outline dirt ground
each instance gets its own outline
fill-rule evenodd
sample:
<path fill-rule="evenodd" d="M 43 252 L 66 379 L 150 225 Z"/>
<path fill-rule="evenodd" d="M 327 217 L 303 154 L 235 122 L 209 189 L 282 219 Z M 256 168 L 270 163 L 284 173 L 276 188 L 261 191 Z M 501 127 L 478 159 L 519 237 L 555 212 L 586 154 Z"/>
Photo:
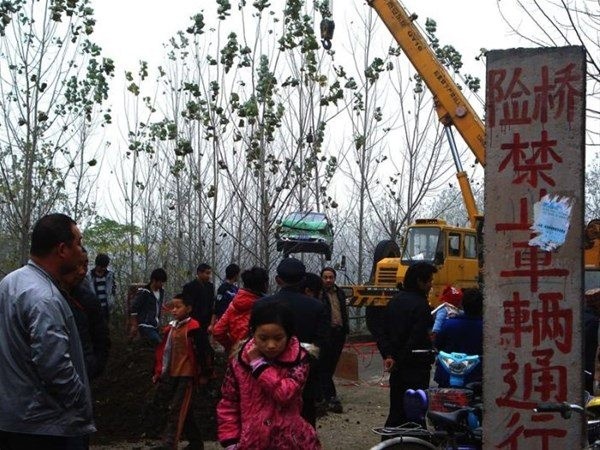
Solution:
<path fill-rule="evenodd" d="M 91 439 L 92 450 L 126 449 L 145 450 L 159 444 L 158 440 L 146 438 L 144 434 L 150 432 L 143 427 L 144 406 L 152 397 L 154 388 L 150 380 L 152 361 L 152 352 L 137 343 L 129 343 L 125 338 L 117 336 L 113 338 L 110 362 L 104 375 L 92 384 L 98 432 Z M 372 427 L 381 426 L 387 415 L 389 389 L 382 371 L 381 359 L 376 353 L 372 343 L 349 344 L 348 350 L 352 360 L 357 360 L 358 370 L 356 380 L 336 378 L 337 392 L 345 408 L 342 414 L 329 413 L 317 421 L 317 429 L 323 448 L 327 450 L 347 449 L 365 450 L 379 442 L 379 438 L 370 431 Z M 205 426 L 206 449 L 217 449 L 221 446 L 216 442 L 214 408 L 218 399 L 214 398 L 205 405 L 203 413 Z M 183 442 L 179 448 L 186 447 Z"/>

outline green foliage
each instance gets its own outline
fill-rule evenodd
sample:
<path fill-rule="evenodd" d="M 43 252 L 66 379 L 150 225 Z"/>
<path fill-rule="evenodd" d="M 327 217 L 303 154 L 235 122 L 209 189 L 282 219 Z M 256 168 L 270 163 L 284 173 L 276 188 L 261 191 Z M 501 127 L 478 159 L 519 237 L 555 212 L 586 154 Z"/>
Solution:
<path fill-rule="evenodd" d="M 257 102 L 266 103 L 271 101 L 276 89 L 277 80 L 273 72 L 270 71 L 269 66 L 269 58 L 264 54 L 260 56 L 257 73 L 258 79 L 256 87 L 257 95 Z"/>
<path fill-rule="evenodd" d="M 337 106 L 338 100 L 344 99 L 344 92 L 340 85 L 339 80 L 334 81 L 329 87 L 328 91 L 328 95 L 322 96 L 320 102 L 321 106 L 326 106 L 331 103 Z"/>
<path fill-rule="evenodd" d="M 5 36 L 5 32 L 6 28 L 11 22 L 13 17 L 20 9 L 25 1 L 26 0 L 20 0 L 6 1 L 7 0 L 0 2 L 0 36 Z"/>
<path fill-rule="evenodd" d="M 193 148 L 190 141 L 188 140 L 180 139 L 177 143 L 177 144 L 175 148 L 175 154 L 178 156 L 184 156 L 193 153 Z"/>
<path fill-rule="evenodd" d="M 424 82 L 420 74 L 415 74 L 413 78 L 413 79 L 415 83 L 415 87 L 413 88 L 413 92 L 416 94 L 421 94 L 424 90 Z"/>
<path fill-rule="evenodd" d="M 319 12 L 323 18 L 331 18 L 332 14 L 330 8 L 330 4 L 329 0 L 324 0 L 318 1 L 319 0 L 315 1 L 315 7 Z"/>
<path fill-rule="evenodd" d="M 139 236 L 140 232 L 139 227 L 132 225 L 121 224 L 114 220 L 98 216 L 91 225 L 83 231 L 84 245 L 92 248 L 98 252 L 102 252 L 111 255 L 123 252 L 129 248 L 130 235 Z"/>
<path fill-rule="evenodd" d="M 177 124 L 171 120 L 165 119 L 164 120 L 154 123 L 150 125 L 150 137 L 155 140 L 159 140 L 163 141 L 170 140 L 175 140 L 177 137 Z"/>
<path fill-rule="evenodd" d="M 200 35 L 204 33 L 203 29 L 205 25 L 204 20 L 204 16 L 200 13 L 195 15 L 191 18 L 193 22 L 191 26 L 186 29 L 187 33 L 195 35 Z"/>
<path fill-rule="evenodd" d="M 383 117 L 383 113 L 381 107 L 377 106 L 374 111 L 373 118 L 376 122 L 380 122 L 381 121 Z"/>
<path fill-rule="evenodd" d="M 224 20 L 229 16 L 230 16 L 231 5 L 229 1 L 227 0 L 216 0 L 216 2 L 218 6 L 217 11 L 217 15 L 219 20 Z"/>
<path fill-rule="evenodd" d="M 272 5 L 271 4 L 269 0 L 255 0 L 253 3 L 253 7 L 255 8 L 260 12 Z"/>
<path fill-rule="evenodd" d="M 425 25 L 426 35 L 429 40 L 431 48 L 442 65 L 456 73 L 459 74 L 463 65 L 462 60 L 462 55 L 451 45 L 441 45 L 435 34 L 437 30 L 437 24 L 435 20 L 428 18 Z M 466 84 L 471 91 L 476 92 L 480 89 L 480 79 L 469 74 L 465 74 Z M 422 84 L 419 87 L 419 92 L 422 92 Z"/>
<path fill-rule="evenodd" d="M 238 110 L 238 117 L 249 118 L 249 123 L 252 124 L 256 123 L 255 119 L 258 115 L 259 111 L 258 110 L 258 103 L 256 97 L 251 96 L 248 100 L 241 105 Z"/>
<path fill-rule="evenodd" d="M 474 77 L 471 75 L 467 74 L 466 76 L 465 74 L 465 82 L 468 88 L 473 92 L 478 92 L 481 87 L 480 83 L 480 79 L 478 77 Z"/>
<path fill-rule="evenodd" d="M 358 134 L 354 136 L 354 140 L 355 148 L 358 152 L 359 151 L 364 148 L 366 140 L 364 135 L 360 134 Z"/>
<path fill-rule="evenodd" d="M 285 9 L 284 10 L 284 34 L 279 40 L 280 50 L 282 51 L 294 49 L 302 44 L 302 42 L 306 34 L 310 33 L 312 29 L 311 18 L 302 15 L 303 0 L 287 0 Z M 309 25 L 309 29 L 307 29 L 307 25 Z M 314 35 L 314 31 L 312 31 L 313 37 Z"/>
<path fill-rule="evenodd" d="M 353 93 L 352 109 L 357 114 L 358 114 L 365 109 L 365 105 L 364 100 L 363 93 L 359 91 L 357 91 Z"/>
<path fill-rule="evenodd" d="M 375 83 L 379 78 L 380 74 L 386 70 L 386 66 L 382 58 L 376 57 L 369 65 L 365 71 L 365 77 L 371 85 Z"/>
<path fill-rule="evenodd" d="M 225 73 L 228 73 L 233 65 L 235 57 L 239 49 L 239 46 L 237 40 L 237 35 L 234 33 L 230 33 L 228 37 L 226 45 L 220 50 L 221 56 L 220 62 L 224 67 Z"/>

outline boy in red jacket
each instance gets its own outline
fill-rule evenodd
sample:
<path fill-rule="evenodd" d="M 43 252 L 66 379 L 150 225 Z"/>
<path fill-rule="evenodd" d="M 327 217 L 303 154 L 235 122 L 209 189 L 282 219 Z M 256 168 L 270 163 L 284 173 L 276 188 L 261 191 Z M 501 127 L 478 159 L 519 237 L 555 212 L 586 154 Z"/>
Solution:
<path fill-rule="evenodd" d="M 188 449 L 199 450 L 204 448 L 197 415 L 198 407 L 197 403 L 199 398 L 197 386 L 200 380 L 198 363 L 194 346 L 196 335 L 200 329 L 200 324 L 190 316 L 193 306 L 179 294 L 172 299 L 170 311 L 175 320 L 169 323 L 164 330 L 162 343 L 156 348 L 153 383 L 160 381 L 159 388 L 170 400 L 167 422 L 163 437 L 163 444 L 153 448 L 157 450 L 163 450 L 177 449 L 179 439 L 184 432 L 189 442 Z"/>

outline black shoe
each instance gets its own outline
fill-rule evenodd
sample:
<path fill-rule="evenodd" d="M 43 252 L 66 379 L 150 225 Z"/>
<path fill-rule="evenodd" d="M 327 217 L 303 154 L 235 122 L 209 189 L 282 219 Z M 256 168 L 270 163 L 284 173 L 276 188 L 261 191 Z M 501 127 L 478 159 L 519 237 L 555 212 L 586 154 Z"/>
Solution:
<path fill-rule="evenodd" d="M 315 403 L 315 414 L 317 418 L 326 416 L 327 415 L 328 403 L 324 401 L 320 401 Z"/>
<path fill-rule="evenodd" d="M 196 442 L 192 443 L 189 443 L 189 444 L 185 446 L 183 450 L 204 450 L 204 446 L 203 442 Z"/>
<path fill-rule="evenodd" d="M 337 399 L 333 399 L 329 401 L 327 409 L 329 412 L 338 413 L 343 413 L 343 408 L 341 402 Z"/>

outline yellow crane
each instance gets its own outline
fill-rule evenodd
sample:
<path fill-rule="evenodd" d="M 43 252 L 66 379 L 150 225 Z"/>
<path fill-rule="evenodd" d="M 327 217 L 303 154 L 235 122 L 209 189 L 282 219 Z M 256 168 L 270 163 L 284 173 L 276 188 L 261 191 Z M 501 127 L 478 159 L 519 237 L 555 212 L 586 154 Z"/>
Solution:
<path fill-rule="evenodd" d="M 485 129 L 483 123 L 447 70 L 438 59 L 425 38 L 414 23 L 416 16 L 411 16 L 397 0 L 368 0 L 368 4 L 375 10 L 433 95 L 435 108 L 448 140 L 457 171 L 457 178 L 471 227 L 454 227 L 439 219 L 419 219 L 407 229 L 401 255 L 394 254 L 377 261 L 373 284 L 361 286 L 347 286 L 352 289 L 351 302 L 352 306 L 384 306 L 396 290 L 398 282 L 402 280 L 409 265 L 416 260 L 429 261 L 438 267 L 430 299 L 433 304 L 445 285 L 451 284 L 461 287 L 477 286 L 479 275 L 478 250 L 476 227 L 481 220 L 467 175 L 462 166 L 452 129 L 456 129 L 470 148 L 479 163 L 485 165 Z"/>
<path fill-rule="evenodd" d="M 351 306 L 367 306 L 367 324 L 374 310 L 380 310 L 397 290 L 397 284 L 403 280 L 406 270 L 416 259 L 428 261 L 436 265 L 438 272 L 434 278 L 434 286 L 430 294 L 430 303 L 435 306 L 441 290 L 449 284 L 459 287 L 473 287 L 478 286 L 481 262 L 477 229 L 482 225 L 482 217 L 478 211 L 467 175 L 462 168 L 452 129 L 457 130 L 480 164 L 485 165 L 485 129 L 484 124 L 444 66 L 438 59 L 425 38 L 414 23 L 416 16 L 408 14 L 398 0 L 367 0 L 368 5 L 375 10 L 433 95 L 437 115 L 444 128 L 457 170 L 457 178 L 471 227 L 454 227 L 439 219 L 419 219 L 408 227 L 400 255 L 396 250 L 380 259 L 376 255 L 375 272 L 371 285 L 346 286 L 351 293 Z M 600 288 L 600 219 L 590 221 L 586 229 L 586 239 L 584 246 L 586 289 Z"/>

